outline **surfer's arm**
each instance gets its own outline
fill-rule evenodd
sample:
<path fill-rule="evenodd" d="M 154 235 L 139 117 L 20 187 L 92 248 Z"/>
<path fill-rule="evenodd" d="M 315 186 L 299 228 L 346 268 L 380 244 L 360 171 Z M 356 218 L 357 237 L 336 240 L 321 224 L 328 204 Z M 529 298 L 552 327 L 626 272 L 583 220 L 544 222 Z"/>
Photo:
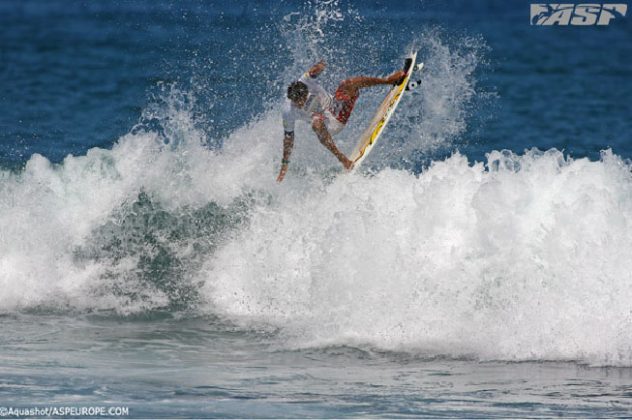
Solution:
<path fill-rule="evenodd" d="M 308 70 L 307 75 L 312 78 L 316 78 L 325 68 L 326 66 L 326 62 L 325 64 L 324 60 L 320 60 L 319 62 L 315 64 Z"/>
<path fill-rule="evenodd" d="M 293 148 L 294 142 L 294 132 L 285 132 L 284 136 L 283 145 L 283 155 L 281 168 L 279 174 L 277 178 L 277 182 L 281 182 L 284 178 L 288 168 L 289 163 L 289 159 Z"/>

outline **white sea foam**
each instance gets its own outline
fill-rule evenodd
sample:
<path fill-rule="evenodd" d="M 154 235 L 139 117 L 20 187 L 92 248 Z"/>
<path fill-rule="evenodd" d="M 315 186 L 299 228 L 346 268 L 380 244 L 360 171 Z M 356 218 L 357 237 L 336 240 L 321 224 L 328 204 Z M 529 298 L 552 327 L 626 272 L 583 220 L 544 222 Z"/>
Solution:
<path fill-rule="evenodd" d="M 271 323 L 286 332 L 292 346 L 364 344 L 386 349 L 507 360 L 576 359 L 598 364 L 630 364 L 632 360 L 632 258 L 632 177 L 629 166 L 607 151 L 599 162 L 565 159 L 559 151 L 544 152 L 530 151 L 521 156 L 508 152 L 490 152 L 487 165 L 470 165 L 464 156 L 455 155 L 417 176 L 402 171 L 384 170 L 374 177 L 352 176 L 339 177 L 329 186 L 280 196 L 274 204 L 253 214 L 249 228 L 211 257 L 201 273 L 210 310 L 244 322 Z"/>

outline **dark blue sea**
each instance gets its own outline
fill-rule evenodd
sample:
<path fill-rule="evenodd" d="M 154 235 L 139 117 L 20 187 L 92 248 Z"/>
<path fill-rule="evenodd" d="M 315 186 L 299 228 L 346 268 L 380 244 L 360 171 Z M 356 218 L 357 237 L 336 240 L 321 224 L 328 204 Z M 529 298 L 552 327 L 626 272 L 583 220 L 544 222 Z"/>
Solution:
<path fill-rule="evenodd" d="M 498 0 L 344 1 L 145 1 L 3 0 L 0 4 L 0 416 L 39 418 L 349 418 L 632 417 L 632 17 L 618 16 L 605 25 L 531 25 L 530 2 Z M 375 148 L 357 172 L 347 175 L 306 124 L 298 123 L 289 171 L 283 183 L 275 182 L 282 155 L 281 109 L 287 85 L 321 58 L 328 64 L 320 83 L 332 92 L 341 80 L 356 75 L 384 76 L 398 69 L 412 50 L 425 65 L 417 88 L 407 92 Z M 388 88 L 376 87 L 363 91 L 348 125 L 334 140 L 344 153 L 350 152 Z"/>

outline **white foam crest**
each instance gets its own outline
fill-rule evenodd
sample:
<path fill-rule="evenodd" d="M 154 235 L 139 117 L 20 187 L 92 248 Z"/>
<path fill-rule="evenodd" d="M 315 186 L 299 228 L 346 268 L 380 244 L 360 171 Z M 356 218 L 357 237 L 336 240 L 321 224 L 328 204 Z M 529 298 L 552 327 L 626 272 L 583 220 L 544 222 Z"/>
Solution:
<path fill-rule="evenodd" d="M 578 360 L 595 364 L 632 365 L 632 320 L 629 303 L 632 299 L 632 262 L 628 255 L 632 245 L 632 178 L 630 167 L 609 151 L 598 161 L 566 159 L 555 149 L 544 153 L 533 150 L 519 156 L 507 151 L 489 153 L 488 169 L 481 163 L 471 165 L 459 153 L 433 166 L 417 177 L 404 171 L 385 170 L 371 178 L 358 175 L 340 177 L 327 187 L 307 187 L 302 191 L 278 196 L 274 203 L 253 213 L 249 227 L 211 257 L 201 275 L 210 311 L 246 323 L 270 323 L 287 334 L 289 346 L 355 345 L 359 343 L 384 349 L 501 360 Z"/>

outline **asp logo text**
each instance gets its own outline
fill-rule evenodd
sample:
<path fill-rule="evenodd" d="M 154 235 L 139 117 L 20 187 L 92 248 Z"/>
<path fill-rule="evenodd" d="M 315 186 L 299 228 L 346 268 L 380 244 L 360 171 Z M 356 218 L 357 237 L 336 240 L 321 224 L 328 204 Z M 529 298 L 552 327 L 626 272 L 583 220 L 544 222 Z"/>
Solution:
<path fill-rule="evenodd" d="M 531 4 L 530 12 L 531 18 L 531 25 L 570 25 L 581 26 L 600 25 L 604 26 L 609 24 L 613 19 L 625 17 L 627 10 L 627 4 Z"/>

